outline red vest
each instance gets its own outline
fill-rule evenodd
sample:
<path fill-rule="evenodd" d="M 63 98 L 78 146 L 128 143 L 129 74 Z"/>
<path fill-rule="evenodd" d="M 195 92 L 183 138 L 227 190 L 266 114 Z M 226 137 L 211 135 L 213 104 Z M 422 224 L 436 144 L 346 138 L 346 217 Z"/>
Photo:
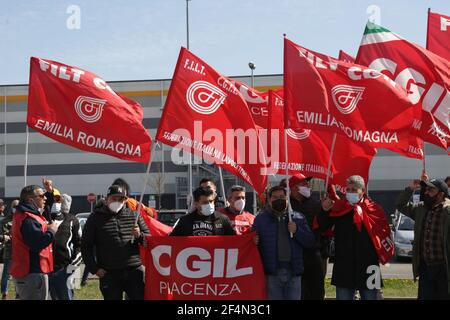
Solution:
<path fill-rule="evenodd" d="M 244 211 L 242 213 L 238 214 L 234 214 L 230 212 L 225 208 L 221 208 L 217 210 L 229 218 L 231 225 L 236 232 L 237 235 L 240 235 L 250 233 L 254 222 L 255 216 L 248 212 Z"/>
<path fill-rule="evenodd" d="M 30 252 L 29 248 L 25 243 L 22 236 L 21 229 L 24 219 L 31 218 L 37 221 L 41 224 L 43 233 L 47 231 L 47 224 L 45 218 L 26 212 L 16 211 L 13 216 L 12 237 L 12 256 L 11 275 L 15 278 L 22 278 L 28 276 L 30 269 Z M 40 266 L 42 273 L 49 273 L 53 271 L 53 263 L 52 244 L 51 244 L 40 251 L 39 256 Z"/>

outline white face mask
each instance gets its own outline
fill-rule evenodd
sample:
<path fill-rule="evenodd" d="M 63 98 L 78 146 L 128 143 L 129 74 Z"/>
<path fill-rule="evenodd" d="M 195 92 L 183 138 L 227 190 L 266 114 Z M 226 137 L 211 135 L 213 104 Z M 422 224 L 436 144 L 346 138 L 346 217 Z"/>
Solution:
<path fill-rule="evenodd" d="M 355 204 L 359 202 L 360 200 L 359 194 L 357 193 L 346 193 L 346 197 L 347 201 L 351 204 Z"/>
<path fill-rule="evenodd" d="M 234 206 L 237 211 L 242 212 L 245 206 L 245 200 L 241 199 L 239 199 L 234 202 Z"/>
<path fill-rule="evenodd" d="M 210 204 L 205 204 L 201 205 L 201 213 L 205 216 L 209 216 L 213 214 L 215 210 L 214 202 Z"/>
<path fill-rule="evenodd" d="M 311 189 L 309 187 L 305 186 L 299 186 L 298 188 L 298 192 L 303 196 L 307 198 L 309 198 L 311 194 Z"/>
<path fill-rule="evenodd" d="M 123 208 L 124 204 L 123 202 L 113 202 L 108 205 L 108 206 L 111 211 L 117 213 Z"/>
<path fill-rule="evenodd" d="M 51 208 L 51 213 L 60 213 L 61 211 L 61 203 L 59 203 L 55 202 L 55 204 L 54 202 Z"/>

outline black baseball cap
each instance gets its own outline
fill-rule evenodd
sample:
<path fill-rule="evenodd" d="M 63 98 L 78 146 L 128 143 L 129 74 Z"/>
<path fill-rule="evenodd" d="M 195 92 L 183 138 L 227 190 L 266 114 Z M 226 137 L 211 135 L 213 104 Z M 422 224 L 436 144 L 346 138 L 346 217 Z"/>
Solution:
<path fill-rule="evenodd" d="M 107 195 L 108 196 L 121 196 L 125 198 L 127 197 L 125 188 L 121 187 L 123 186 L 116 185 L 112 185 L 108 188 Z"/>
<path fill-rule="evenodd" d="M 449 197 L 448 191 L 448 187 L 446 183 L 442 180 L 437 179 L 433 179 L 429 181 L 421 181 L 420 184 L 423 188 L 428 187 L 435 188 L 442 192 L 448 197 Z"/>

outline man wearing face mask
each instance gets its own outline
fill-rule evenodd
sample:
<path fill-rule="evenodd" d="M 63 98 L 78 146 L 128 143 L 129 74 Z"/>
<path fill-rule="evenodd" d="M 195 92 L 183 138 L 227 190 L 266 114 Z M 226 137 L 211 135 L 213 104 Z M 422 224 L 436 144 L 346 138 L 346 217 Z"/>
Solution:
<path fill-rule="evenodd" d="M 12 232 L 12 226 L 13 216 L 19 203 L 19 200 L 13 200 L 10 207 L 10 211 L 1 224 L 1 239 L 4 244 L 3 259 L 3 268 L 1 280 L 1 286 L 2 300 L 6 300 L 8 291 L 8 284 L 10 273 L 11 262 L 12 250 L 12 240 L 11 236 Z"/>
<path fill-rule="evenodd" d="M 269 300 L 301 300 L 301 277 L 304 269 L 303 264 L 303 254 L 304 248 L 311 248 L 315 240 L 314 236 L 303 214 L 296 212 L 292 212 L 292 221 L 289 221 L 288 210 L 288 201 L 285 188 L 279 186 L 275 186 L 270 189 L 268 193 L 268 206 L 257 215 L 254 222 L 252 230 L 256 232 L 259 239 L 258 245 L 265 271 L 267 282 L 267 296 Z"/>
<path fill-rule="evenodd" d="M 315 244 L 312 248 L 304 250 L 304 272 L 302 276 L 302 300 L 323 300 L 325 295 L 324 281 L 326 269 L 326 256 L 323 260 L 321 250 L 322 246 L 326 249 L 326 239 L 322 237 L 320 232 L 316 231 L 314 234 L 316 239 Z M 290 202 L 293 210 L 297 212 L 301 212 L 307 219 L 309 226 L 312 230 L 314 218 L 321 212 L 321 205 L 320 201 L 316 200 L 311 197 L 311 190 L 309 182 L 313 177 L 306 177 L 300 173 L 293 176 L 289 179 L 289 185 L 291 192 Z"/>
<path fill-rule="evenodd" d="M 42 188 L 36 185 L 31 185 L 23 188 L 20 195 L 20 202 L 13 216 L 12 237 L 12 259 L 11 274 L 15 280 L 17 293 L 22 300 L 44 300 L 48 299 L 48 273 L 53 272 L 53 266 L 52 245 L 57 228 L 56 223 L 48 224 L 42 214 L 44 210 L 45 201 L 46 197 Z"/>
<path fill-rule="evenodd" d="M 250 212 L 244 211 L 246 201 L 245 187 L 236 185 L 230 188 L 227 199 L 230 205 L 225 208 L 220 208 L 219 211 L 225 215 L 231 220 L 231 224 L 237 235 L 245 234 L 250 232 L 255 218 Z"/>
<path fill-rule="evenodd" d="M 49 276 L 49 284 L 51 300 L 73 300 L 73 289 L 68 285 L 68 279 L 79 266 L 81 263 L 81 235 L 79 222 L 77 218 L 70 213 L 72 199 L 68 194 L 63 194 L 58 197 L 55 197 L 55 201 L 52 206 L 51 211 L 52 219 L 55 224 L 59 225 L 58 230 L 55 235 L 55 239 L 53 247 L 54 270 Z"/>
<path fill-rule="evenodd" d="M 90 273 L 95 274 L 100 278 L 99 287 L 105 300 L 122 300 L 124 291 L 130 300 L 142 300 L 144 296 L 144 272 L 138 246 L 143 244 L 145 236 L 149 235 L 149 231 L 142 217 L 138 215 L 138 225 L 135 226 L 136 215 L 126 206 L 127 196 L 125 189 L 118 185 L 113 185 L 108 188 L 106 200 L 101 203 L 89 217 L 83 229 L 81 249 L 83 260 Z"/>
<path fill-rule="evenodd" d="M 413 180 L 410 184 L 399 196 L 397 202 L 397 210 L 415 220 L 414 231 L 413 254 L 412 262 L 414 279 L 419 278 L 418 300 L 433 300 L 450 299 L 450 203 L 447 183 L 441 180 L 433 179 L 429 181 Z M 423 201 L 419 202 L 415 204 L 409 200 L 414 192 L 419 186 L 425 190 L 423 194 Z"/>
<path fill-rule="evenodd" d="M 326 230 L 334 226 L 335 242 L 335 256 L 331 284 L 336 286 L 336 299 L 341 300 L 353 300 L 357 289 L 362 300 L 374 300 L 378 299 L 382 285 L 382 278 L 379 263 L 387 263 L 394 253 L 394 249 L 392 245 L 391 232 L 385 213 L 382 207 L 372 201 L 365 193 L 365 183 L 363 177 L 355 175 L 348 178 L 346 182 L 346 198 L 333 200 L 327 196 L 322 201 L 322 210 L 317 219 L 320 230 Z"/>
<path fill-rule="evenodd" d="M 210 188 L 204 188 L 200 187 L 193 191 L 194 205 L 196 210 L 181 217 L 175 224 L 170 236 L 202 236 L 225 235 L 236 235 L 227 216 L 215 210 L 214 200 L 215 202 L 215 192 Z"/>

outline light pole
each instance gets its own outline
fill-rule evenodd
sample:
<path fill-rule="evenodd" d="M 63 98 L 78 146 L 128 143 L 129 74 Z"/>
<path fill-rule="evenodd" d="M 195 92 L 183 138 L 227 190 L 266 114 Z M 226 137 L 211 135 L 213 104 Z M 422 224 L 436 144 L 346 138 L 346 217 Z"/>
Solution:
<path fill-rule="evenodd" d="M 249 62 L 248 65 L 251 71 L 251 87 L 254 88 L 254 71 L 256 67 L 256 66 L 253 62 Z M 257 213 L 257 198 L 256 200 L 257 195 L 255 189 L 253 189 L 253 212 L 255 216 Z"/>

